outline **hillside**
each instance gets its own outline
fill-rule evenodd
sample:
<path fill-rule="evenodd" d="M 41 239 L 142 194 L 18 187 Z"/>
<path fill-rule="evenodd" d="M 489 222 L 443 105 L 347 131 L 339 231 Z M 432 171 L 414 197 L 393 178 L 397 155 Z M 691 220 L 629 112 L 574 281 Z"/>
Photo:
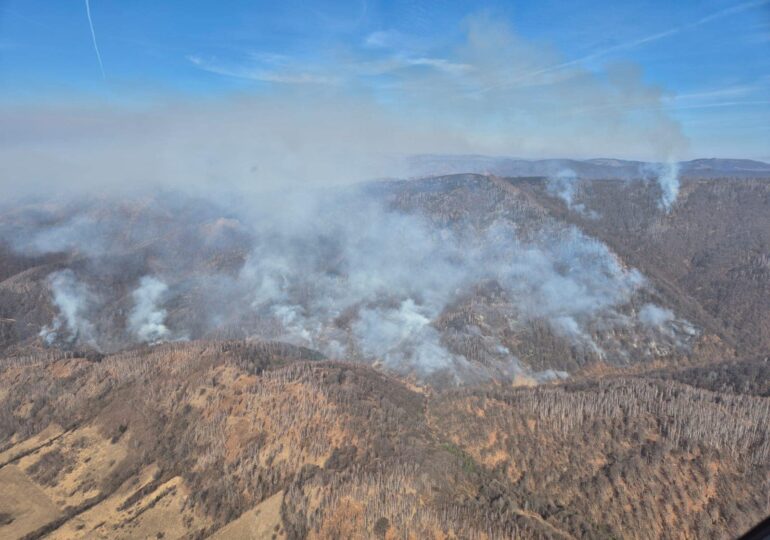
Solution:
<path fill-rule="evenodd" d="M 206 342 L 132 351 L 100 359 L 39 357 L 2 362 L 2 476 L 13 489 L 2 497 L 3 537 L 45 538 L 125 538 L 148 537 L 238 538 L 244 519 L 260 525 L 264 538 L 399 537 L 500 538 L 519 533 L 527 537 L 642 537 L 645 530 L 659 537 L 704 536 L 728 538 L 762 518 L 767 503 L 770 411 L 767 398 L 713 392 L 675 382 L 623 377 L 558 386 L 513 388 L 495 384 L 473 389 L 439 391 L 421 390 L 365 366 L 308 359 L 309 351 L 265 343 Z"/>
<path fill-rule="evenodd" d="M 770 311 L 770 183 L 762 179 L 685 178 L 670 209 L 660 206 L 661 186 L 650 180 L 599 180 L 459 174 L 411 180 L 383 181 L 306 196 L 280 195 L 229 206 L 169 193 L 141 199 L 100 199 L 15 205 L 0 213 L 0 482 L 0 536 L 4 538 L 733 538 L 770 513 Z"/>
<path fill-rule="evenodd" d="M 409 159 L 409 171 L 418 176 L 427 175 L 463 173 L 492 174 L 499 176 L 514 177 L 538 176 L 543 177 L 555 176 L 564 171 L 586 180 L 615 179 L 633 180 L 642 177 L 653 177 L 657 169 L 656 164 L 639 161 L 601 158 L 593 159 L 551 159 L 529 160 L 506 157 L 498 157 L 478 155 L 417 155 Z M 711 158 L 677 162 L 678 171 L 685 179 L 719 179 L 732 178 L 753 179 L 770 177 L 770 164 L 760 161 L 744 159 L 726 159 Z"/>

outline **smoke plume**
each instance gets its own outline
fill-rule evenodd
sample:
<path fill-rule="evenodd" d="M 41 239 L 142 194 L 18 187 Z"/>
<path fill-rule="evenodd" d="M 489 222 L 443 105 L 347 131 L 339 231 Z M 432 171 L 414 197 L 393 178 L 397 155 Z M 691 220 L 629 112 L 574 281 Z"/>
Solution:
<path fill-rule="evenodd" d="M 71 270 L 67 269 L 49 275 L 48 281 L 52 294 L 52 300 L 58 311 L 50 326 L 46 326 L 41 329 L 40 334 L 49 345 L 59 339 L 69 342 L 80 342 L 96 347 L 95 332 L 93 324 L 86 318 L 93 296 L 88 286 L 78 280 Z"/>
<path fill-rule="evenodd" d="M 168 290 L 168 286 L 161 281 L 151 276 L 143 276 L 140 281 L 139 286 L 133 291 L 132 295 L 134 302 L 134 306 L 128 318 L 129 328 L 139 341 L 154 343 L 166 340 L 170 336 L 170 331 L 164 324 L 167 313 L 159 304 Z"/>
<path fill-rule="evenodd" d="M 564 375 L 537 371 L 511 351 L 512 339 L 535 324 L 546 324 L 555 337 L 593 356 L 623 354 L 595 334 L 632 329 L 628 306 L 647 285 L 641 273 L 624 266 L 606 246 L 569 225 L 534 217 L 526 211 L 480 223 L 472 217 L 445 222 L 442 206 L 435 215 L 427 211 L 433 203 L 410 210 L 396 205 L 412 183 L 383 182 L 360 186 L 317 191 L 281 191 L 239 204 L 217 206 L 177 194 L 148 199 L 101 200 L 63 208 L 52 206 L 24 211 L 7 230 L 19 251 L 38 254 L 65 252 L 78 253 L 77 268 L 51 277 L 54 301 L 62 313 L 43 332 L 50 344 L 66 328 L 69 340 L 95 344 L 102 350 L 117 350 L 133 343 L 154 343 L 187 337 L 193 339 L 222 336 L 279 340 L 320 350 L 328 357 L 382 365 L 385 369 L 424 376 L 447 372 L 459 380 L 476 380 L 490 376 L 547 380 Z M 671 335 L 671 328 L 653 308 L 641 309 L 637 320 L 652 334 Z M 98 303 L 101 322 L 97 331 L 88 321 Z M 427 194 L 436 189 L 428 183 L 419 188 Z"/>
<path fill-rule="evenodd" d="M 661 166 L 661 170 L 658 176 L 658 181 L 661 191 L 661 197 L 660 204 L 666 211 L 670 210 L 677 198 L 679 191 L 678 164 L 674 162 L 669 163 Z"/>

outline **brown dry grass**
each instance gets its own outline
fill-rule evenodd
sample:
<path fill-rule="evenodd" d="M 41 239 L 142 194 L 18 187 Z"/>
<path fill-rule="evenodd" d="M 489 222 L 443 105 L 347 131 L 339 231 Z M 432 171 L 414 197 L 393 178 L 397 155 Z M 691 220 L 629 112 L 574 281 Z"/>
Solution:
<path fill-rule="evenodd" d="M 0 537 L 9 540 L 20 538 L 44 525 L 53 521 L 61 516 L 61 512 L 57 506 L 44 491 L 32 481 L 16 465 L 7 465 L 0 469 Z"/>

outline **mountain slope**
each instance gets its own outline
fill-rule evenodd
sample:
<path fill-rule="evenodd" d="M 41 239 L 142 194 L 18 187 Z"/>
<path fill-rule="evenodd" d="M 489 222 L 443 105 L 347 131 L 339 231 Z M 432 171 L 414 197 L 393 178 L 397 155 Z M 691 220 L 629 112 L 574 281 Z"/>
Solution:
<path fill-rule="evenodd" d="M 577 159 L 549 159 L 529 160 L 505 157 L 498 157 L 478 155 L 420 155 L 409 158 L 409 171 L 416 176 L 428 176 L 461 173 L 492 174 L 499 176 L 514 177 L 539 176 L 548 177 L 566 173 L 585 180 L 610 179 L 618 179 L 629 180 L 654 176 L 659 168 L 659 164 L 640 161 L 601 158 L 581 160 Z M 759 161 L 744 159 L 725 159 L 711 158 L 677 162 L 678 172 L 686 179 L 707 179 L 730 178 L 757 179 L 770 177 L 770 164 Z"/>
<path fill-rule="evenodd" d="M 97 362 L 79 358 L 9 360 L 3 361 L 0 435 L 4 441 L 0 474 L 18 486 L 14 505 L 0 498 L 3 536 L 34 538 L 132 538 L 159 534 L 194 538 L 229 537 L 247 520 L 268 521 L 276 538 L 382 537 L 503 538 L 517 533 L 527 537 L 644 537 L 647 530 L 662 538 L 704 534 L 725 538 L 757 521 L 766 509 L 770 413 L 768 398 L 716 393 L 677 383 L 628 377 L 554 387 L 514 388 L 494 384 L 474 389 L 441 391 L 421 390 L 365 366 L 306 359 L 311 352 L 277 344 L 210 342 L 163 346 L 106 357 Z M 40 509 L 34 521 L 25 517 L 28 504 Z"/>
<path fill-rule="evenodd" d="M 166 194 L 139 200 L 100 200 L 19 207 L 0 216 L 0 481 L 14 488 L 0 493 L 0 537 L 19 538 L 457 538 L 731 538 L 767 515 L 770 471 L 769 315 L 770 184 L 760 179 L 685 179 L 671 208 L 661 207 L 659 185 L 648 180 L 512 178 L 464 173 L 405 181 L 385 181 L 297 200 L 288 197 L 248 212 Z"/>

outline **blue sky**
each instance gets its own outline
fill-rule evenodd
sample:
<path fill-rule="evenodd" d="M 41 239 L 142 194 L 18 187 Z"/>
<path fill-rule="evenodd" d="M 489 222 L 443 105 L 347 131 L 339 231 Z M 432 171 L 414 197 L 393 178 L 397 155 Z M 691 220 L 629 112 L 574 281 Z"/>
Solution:
<path fill-rule="evenodd" d="M 0 104 L 6 111 L 97 103 L 118 108 L 181 100 L 187 103 L 294 96 L 293 106 L 303 108 L 319 96 L 363 101 L 380 110 L 451 131 L 472 133 L 463 149 L 526 156 L 570 154 L 583 158 L 592 148 L 570 145 L 569 140 L 597 129 L 594 155 L 668 158 L 666 144 L 677 157 L 722 156 L 770 159 L 770 1 L 586 2 L 569 1 L 511 2 L 390 1 L 311 2 L 90 0 L 90 10 L 104 74 L 99 65 L 83 1 L 69 0 L 0 0 Z M 649 151 L 635 152 L 632 139 L 613 147 L 613 129 L 620 122 L 639 133 Z"/>

